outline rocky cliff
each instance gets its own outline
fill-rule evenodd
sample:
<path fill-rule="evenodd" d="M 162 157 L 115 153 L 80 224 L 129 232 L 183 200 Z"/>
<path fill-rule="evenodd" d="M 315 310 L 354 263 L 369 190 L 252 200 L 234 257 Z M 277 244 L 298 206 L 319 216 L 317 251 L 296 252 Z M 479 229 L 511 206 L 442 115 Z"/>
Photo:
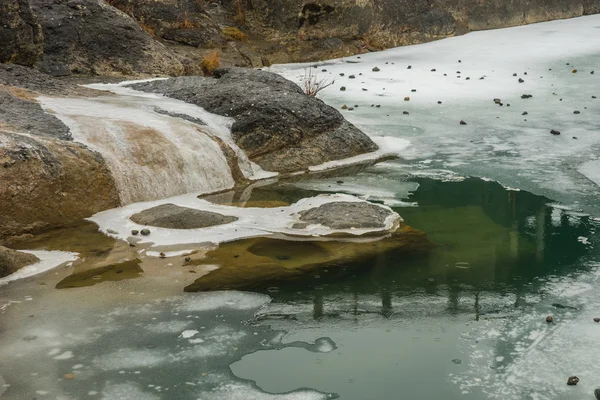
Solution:
<path fill-rule="evenodd" d="M 169 75 L 196 74 L 200 72 L 202 59 L 215 50 L 223 65 L 259 67 L 273 63 L 278 63 L 320 60 L 428 41 L 478 30 L 506 27 L 563 18 L 569 18 L 600 12 L 600 0 L 499 0 L 493 1 L 467 0 L 328 0 L 310 2 L 300 0 L 4 0 L 0 6 L 0 62 L 9 62 L 36 67 L 52 75 L 89 74 L 156 74 Z"/>

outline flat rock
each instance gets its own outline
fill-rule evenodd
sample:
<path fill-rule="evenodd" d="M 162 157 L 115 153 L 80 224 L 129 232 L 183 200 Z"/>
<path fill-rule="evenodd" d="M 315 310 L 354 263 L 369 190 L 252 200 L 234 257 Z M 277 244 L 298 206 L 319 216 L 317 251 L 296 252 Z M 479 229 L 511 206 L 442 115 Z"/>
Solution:
<path fill-rule="evenodd" d="M 7 276 L 28 265 L 41 261 L 34 255 L 17 251 L 1 246 L 0 247 L 0 278 Z"/>
<path fill-rule="evenodd" d="M 153 226 L 157 227 L 175 229 L 195 229 L 208 227 L 230 223 L 237 220 L 237 217 L 223 215 L 217 213 L 178 206 L 174 204 L 165 204 L 145 210 L 130 217 L 131 220 L 141 225 Z"/>
<path fill-rule="evenodd" d="M 394 213 L 387 209 L 374 204 L 363 202 L 332 202 L 301 212 L 299 219 L 305 223 L 314 224 L 320 224 L 333 229 L 368 228 L 384 228 L 386 219 Z"/>

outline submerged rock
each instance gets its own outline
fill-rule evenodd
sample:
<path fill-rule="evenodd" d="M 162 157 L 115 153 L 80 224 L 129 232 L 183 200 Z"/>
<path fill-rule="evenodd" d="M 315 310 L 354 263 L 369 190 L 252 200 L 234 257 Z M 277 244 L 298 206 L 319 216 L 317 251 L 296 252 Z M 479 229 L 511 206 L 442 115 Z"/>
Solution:
<path fill-rule="evenodd" d="M 25 253 L 17 251 L 1 246 L 0 247 L 0 278 L 7 276 L 28 265 L 30 265 L 40 261 L 39 258 L 32 254 Z"/>
<path fill-rule="evenodd" d="M 407 226 L 402 226 L 389 237 L 373 242 L 350 243 L 341 241 L 316 241 L 312 242 L 261 238 L 250 239 L 224 244 L 217 249 L 208 253 L 205 259 L 198 260 L 198 264 L 217 265 L 221 267 L 203 276 L 185 288 L 186 292 L 228 290 L 258 290 L 280 285 L 284 282 L 301 279 L 314 279 L 315 272 L 321 268 L 326 268 L 338 274 L 351 273 L 356 268 L 366 268 L 365 264 L 360 264 L 373 257 L 393 251 L 396 256 L 400 252 L 410 254 L 426 253 L 435 246 L 429 241 L 424 233 Z M 341 265 L 345 267 L 342 271 L 336 269 Z"/>
<path fill-rule="evenodd" d="M 232 126 L 232 135 L 237 144 L 245 151 L 249 158 L 266 170 L 281 172 L 293 172 L 306 170 L 310 166 L 341 159 L 377 150 L 377 145 L 366 135 L 344 119 L 340 113 L 317 98 L 308 96 L 294 83 L 278 75 L 262 71 L 236 68 L 216 69 L 213 78 L 183 77 L 132 85 L 135 89 L 161 93 L 174 98 L 198 105 L 213 113 L 234 118 L 235 122 Z"/>
<path fill-rule="evenodd" d="M 143 225 L 174 229 L 194 229 L 226 224 L 237 220 L 237 217 L 228 216 L 212 212 L 183 207 L 168 203 L 154 207 L 135 214 L 129 218 L 134 222 Z"/>
<path fill-rule="evenodd" d="M 322 205 L 318 207 L 301 212 L 299 218 L 300 221 L 310 224 L 319 224 L 334 229 L 369 228 L 382 228 L 386 226 L 386 219 L 394 215 L 393 211 L 387 209 L 377 205 L 365 202 L 334 202 Z"/>

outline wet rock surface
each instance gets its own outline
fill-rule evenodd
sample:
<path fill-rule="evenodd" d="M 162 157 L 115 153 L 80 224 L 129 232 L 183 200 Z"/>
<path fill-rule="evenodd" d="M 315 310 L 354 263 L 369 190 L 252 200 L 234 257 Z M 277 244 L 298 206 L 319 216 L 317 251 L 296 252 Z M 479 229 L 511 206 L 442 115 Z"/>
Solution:
<path fill-rule="evenodd" d="M 315 208 L 301 212 L 299 218 L 302 221 L 309 224 L 320 224 L 334 229 L 371 228 L 382 228 L 386 226 L 385 222 L 387 218 L 393 215 L 393 212 L 380 206 L 368 203 L 358 202 L 335 202 L 325 204 Z"/>
<path fill-rule="evenodd" d="M 262 71 L 230 68 L 216 70 L 213 78 L 183 77 L 131 85 L 134 89 L 158 93 L 201 106 L 210 112 L 235 118 L 232 128 L 233 138 L 252 160 L 266 170 L 281 172 L 291 172 L 305 170 L 310 166 L 345 158 L 377 150 L 377 146 L 362 132 L 344 119 L 339 112 L 316 98 L 305 95 L 297 85 L 278 75 Z"/>
<path fill-rule="evenodd" d="M 34 255 L 17 251 L 1 246 L 0 247 L 0 278 L 7 276 L 28 265 L 41 261 Z"/>
<path fill-rule="evenodd" d="M 165 204 L 145 210 L 130 217 L 131 220 L 139 224 L 164 228 L 177 229 L 194 229 L 226 224 L 237 220 L 237 218 L 216 213 L 183 207 L 172 204 Z"/>
<path fill-rule="evenodd" d="M 39 24 L 36 16 L 31 9 L 27 0 L 3 0 L 0 4 L 0 47 L 0 63 L 8 62 L 31 66 L 38 62 L 42 54 L 42 48 L 43 38 L 41 26 Z"/>

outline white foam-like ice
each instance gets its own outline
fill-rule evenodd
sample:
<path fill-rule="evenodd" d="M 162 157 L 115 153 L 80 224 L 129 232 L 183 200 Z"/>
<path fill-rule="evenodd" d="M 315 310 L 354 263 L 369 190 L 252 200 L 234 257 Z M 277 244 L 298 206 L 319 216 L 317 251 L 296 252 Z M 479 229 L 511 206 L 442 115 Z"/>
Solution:
<path fill-rule="evenodd" d="M 295 223 L 300 222 L 298 214 L 302 211 L 335 202 L 366 202 L 353 196 L 342 194 L 320 195 L 315 197 L 303 199 L 287 207 L 271 208 L 243 208 L 214 204 L 198 198 L 195 194 L 188 194 L 167 199 L 149 202 L 131 204 L 127 206 L 101 212 L 89 219 L 98 224 L 102 232 L 118 239 L 125 240 L 129 237 L 130 230 L 140 230 L 146 227 L 130 221 L 130 216 L 134 214 L 158 205 L 170 203 L 185 207 L 214 212 L 236 217 L 238 220 L 228 224 L 199 229 L 190 229 L 182 230 L 153 227 L 149 227 L 151 234 L 147 236 L 139 236 L 140 243 L 151 243 L 155 246 L 161 246 L 204 243 L 216 244 L 246 238 L 275 235 L 285 235 L 315 239 L 336 233 L 343 233 L 359 239 L 362 235 L 376 233 L 384 234 L 390 231 L 400 219 L 399 215 L 393 211 L 386 220 L 383 228 L 334 229 L 321 225 L 310 225 L 306 228 L 298 229 L 292 227 Z M 378 205 L 379 206 L 391 211 L 388 206 Z"/>
<path fill-rule="evenodd" d="M 210 392 L 205 392 L 199 393 L 198 398 L 204 400 L 221 400 L 225 399 L 230 400 L 325 400 L 329 397 L 327 395 L 316 391 L 303 390 L 282 394 L 272 394 L 263 392 L 247 384 L 241 383 L 228 383 L 219 386 Z"/>
<path fill-rule="evenodd" d="M 138 384 L 133 382 L 117 383 L 107 382 L 101 393 L 101 400 L 161 400 L 163 397 L 151 392 L 142 390 Z"/>
<path fill-rule="evenodd" d="M 32 254 L 39 258 L 39 262 L 22 268 L 12 274 L 0 279 L 0 286 L 1 286 L 15 280 L 26 278 L 35 275 L 40 274 L 56 267 L 64 263 L 77 260 L 78 256 L 78 253 L 58 251 L 28 250 L 20 250 L 23 252 Z"/>
<path fill-rule="evenodd" d="M 219 291 L 208 293 L 195 293 L 185 298 L 180 305 L 175 308 L 180 312 L 195 312 L 210 311 L 225 308 L 240 310 L 249 310 L 258 309 L 271 301 L 270 297 L 266 295 L 255 293 L 232 291 Z"/>

